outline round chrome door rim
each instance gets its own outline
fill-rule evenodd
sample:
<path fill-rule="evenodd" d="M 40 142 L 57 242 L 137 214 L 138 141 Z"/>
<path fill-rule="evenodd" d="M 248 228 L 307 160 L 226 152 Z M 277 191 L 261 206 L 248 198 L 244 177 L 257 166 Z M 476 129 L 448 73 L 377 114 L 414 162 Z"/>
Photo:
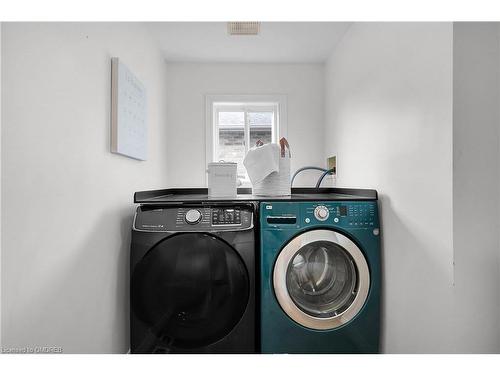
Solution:
<path fill-rule="evenodd" d="M 367 298 L 370 285 L 370 277 L 368 265 L 363 254 L 356 244 L 345 236 L 332 230 L 314 230 L 300 234 L 296 237 L 285 246 L 279 254 L 275 264 L 273 275 L 273 282 L 275 294 L 281 307 L 290 318 L 299 324 L 308 328 L 320 330 L 326 330 L 336 328 L 341 326 L 353 319 L 362 308 Z M 286 277 L 289 263 L 300 249 L 306 245 L 318 241 L 323 241 L 335 243 L 340 246 L 349 253 L 353 260 L 358 271 L 358 290 L 356 295 L 350 306 L 345 310 L 334 317 L 324 318 L 314 317 L 299 309 L 290 296 L 286 284 Z"/>

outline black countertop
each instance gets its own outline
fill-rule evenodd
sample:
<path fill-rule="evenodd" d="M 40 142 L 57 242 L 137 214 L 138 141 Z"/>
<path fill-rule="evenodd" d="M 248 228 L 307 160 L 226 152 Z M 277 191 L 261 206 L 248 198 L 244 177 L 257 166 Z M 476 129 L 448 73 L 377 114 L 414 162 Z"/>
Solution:
<path fill-rule="evenodd" d="M 238 202 L 261 201 L 323 201 L 342 200 L 353 201 L 376 200 L 378 199 L 377 191 L 369 189 L 334 188 L 292 188 L 291 196 L 252 196 L 250 188 L 238 188 L 238 195 L 235 197 L 208 197 L 208 188 L 173 188 L 167 189 L 136 192 L 134 195 L 134 203 L 157 205 L 163 205 L 189 203 L 216 202 Z"/>

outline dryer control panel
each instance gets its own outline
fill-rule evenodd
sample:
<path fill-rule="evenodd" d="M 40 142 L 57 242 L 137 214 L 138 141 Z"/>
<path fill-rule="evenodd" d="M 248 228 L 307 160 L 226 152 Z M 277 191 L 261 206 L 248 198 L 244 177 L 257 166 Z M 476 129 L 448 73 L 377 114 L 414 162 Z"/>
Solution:
<path fill-rule="evenodd" d="M 157 232 L 205 232 L 245 230 L 253 228 L 253 211 L 251 207 L 245 206 L 241 206 L 229 207 L 225 206 L 203 207 L 155 207 L 141 206 L 137 208 L 133 229 L 138 231 Z"/>

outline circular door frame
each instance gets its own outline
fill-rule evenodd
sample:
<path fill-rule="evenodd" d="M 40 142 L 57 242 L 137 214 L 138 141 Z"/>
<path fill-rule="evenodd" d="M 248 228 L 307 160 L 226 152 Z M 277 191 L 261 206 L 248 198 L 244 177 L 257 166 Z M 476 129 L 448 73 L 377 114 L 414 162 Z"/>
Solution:
<path fill-rule="evenodd" d="M 276 297 L 281 307 L 290 318 L 299 324 L 308 328 L 320 330 L 325 330 L 337 328 L 347 323 L 355 317 L 364 305 L 367 299 L 370 287 L 370 271 L 365 257 L 360 249 L 354 242 L 344 235 L 333 230 L 315 229 L 300 234 L 291 240 L 280 252 L 274 266 L 273 275 L 273 285 Z M 358 272 L 358 290 L 354 299 L 347 309 L 333 317 L 325 318 L 315 317 L 306 313 L 299 308 L 292 299 L 288 292 L 286 281 L 288 266 L 290 262 L 298 251 L 306 245 L 318 241 L 325 241 L 334 243 L 340 246 L 349 253 L 353 259 Z"/>

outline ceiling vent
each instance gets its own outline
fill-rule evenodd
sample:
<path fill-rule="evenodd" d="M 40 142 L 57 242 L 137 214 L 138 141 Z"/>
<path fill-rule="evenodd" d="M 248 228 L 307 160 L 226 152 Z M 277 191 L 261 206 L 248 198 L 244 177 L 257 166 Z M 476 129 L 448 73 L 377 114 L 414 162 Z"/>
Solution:
<path fill-rule="evenodd" d="M 228 34 L 231 35 L 258 35 L 260 31 L 260 22 L 228 22 L 227 24 Z"/>

